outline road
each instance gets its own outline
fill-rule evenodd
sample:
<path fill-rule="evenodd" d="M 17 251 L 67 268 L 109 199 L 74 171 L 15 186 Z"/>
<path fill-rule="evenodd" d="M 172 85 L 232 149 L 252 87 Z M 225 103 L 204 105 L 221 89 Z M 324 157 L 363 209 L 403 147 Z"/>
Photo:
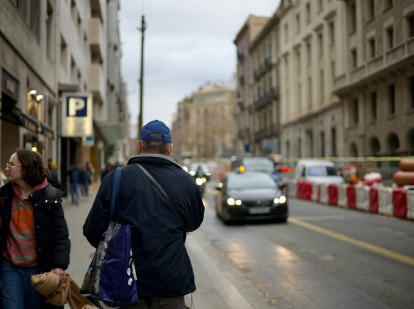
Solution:
<path fill-rule="evenodd" d="M 214 188 L 217 183 L 210 182 L 204 195 L 206 208 L 205 219 L 200 229 L 188 235 L 186 246 L 193 264 L 197 288 L 192 300 L 195 309 L 239 309 L 304 308 L 308 309 L 355 308 L 414 308 L 414 222 L 294 199 L 289 199 L 290 215 L 287 223 L 250 223 L 226 226 L 216 217 L 214 207 Z M 80 206 L 72 206 L 68 200 L 64 200 L 65 214 L 68 221 L 72 243 L 71 262 L 68 271 L 77 282 L 81 283 L 94 251 L 82 235 L 82 226 L 93 200 L 93 196 L 81 200 Z M 187 297 L 187 304 L 191 304 L 191 297 Z"/>
<path fill-rule="evenodd" d="M 215 216 L 214 205 L 214 183 L 211 182 L 205 195 L 206 217 L 200 231 L 215 250 L 215 256 L 224 256 L 239 272 L 237 280 L 232 281 L 254 308 L 266 308 L 264 300 L 275 308 L 412 308 L 414 301 L 414 222 L 392 218 L 295 199 L 289 199 L 290 215 L 288 223 L 254 223 L 226 226 Z M 254 299 L 249 301 L 247 291 L 253 294 L 256 289 L 262 296 L 262 300 Z M 224 266 L 224 271 L 230 267 Z"/>

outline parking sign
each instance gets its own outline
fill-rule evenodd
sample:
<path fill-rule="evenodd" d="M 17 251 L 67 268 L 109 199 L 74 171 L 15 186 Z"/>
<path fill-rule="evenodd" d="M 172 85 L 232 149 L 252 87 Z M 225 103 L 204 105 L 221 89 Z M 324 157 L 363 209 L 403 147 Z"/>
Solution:
<path fill-rule="evenodd" d="M 93 132 L 92 104 L 92 94 L 88 93 L 79 94 L 75 93 L 67 93 L 62 95 L 62 137 L 79 137 L 92 136 Z"/>

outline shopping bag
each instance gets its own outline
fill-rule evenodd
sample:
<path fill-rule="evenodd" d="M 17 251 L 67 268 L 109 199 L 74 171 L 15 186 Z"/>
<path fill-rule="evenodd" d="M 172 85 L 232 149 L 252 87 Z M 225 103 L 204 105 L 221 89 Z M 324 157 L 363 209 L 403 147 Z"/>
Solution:
<path fill-rule="evenodd" d="M 131 246 L 131 237 L 130 226 L 119 223 L 111 220 L 100 242 L 88 269 L 85 276 L 80 292 L 89 300 L 101 309 L 103 304 L 109 307 L 121 307 L 138 300 L 137 285 L 137 281 Z M 118 195 L 121 172 L 121 168 L 117 168 L 113 177 L 110 219 L 115 212 L 117 218 L 119 200 Z"/>

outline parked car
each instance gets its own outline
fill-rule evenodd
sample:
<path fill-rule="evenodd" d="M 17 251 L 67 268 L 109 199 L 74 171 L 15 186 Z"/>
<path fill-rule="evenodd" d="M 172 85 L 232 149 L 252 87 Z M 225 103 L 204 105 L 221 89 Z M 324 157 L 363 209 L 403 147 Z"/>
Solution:
<path fill-rule="evenodd" d="M 247 157 L 236 157 L 232 158 L 231 165 L 231 171 L 256 171 L 268 173 L 272 177 L 275 182 L 281 181 L 281 174 L 280 170 L 276 168 L 273 160 L 267 157 L 261 156 L 251 156 Z"/>
<path fill-rule="evenodd" d="M 334 162 L 325 160 L 298 160 L 295 170 L 295 178 L 298 180 L 303 180 L 316 183 L 335 184 L 344 183 L 344 178 L 340 174 L 336 168 Z"/>
<path fill-rule="evenodd" d="M 226 224 L 232 221 L 245 220 L 249 220 L 268 219 L 286 222 L 288 215 L 288 202 L 286 196 L 275 182 L 267 173 L 259 172 L 251 172 L 247 171 L 242 173 L 238 172 L 231 172 L 227 173 L 216 189 L 215 202 L 216 213 L 218 217 L 222 219 Z"/>

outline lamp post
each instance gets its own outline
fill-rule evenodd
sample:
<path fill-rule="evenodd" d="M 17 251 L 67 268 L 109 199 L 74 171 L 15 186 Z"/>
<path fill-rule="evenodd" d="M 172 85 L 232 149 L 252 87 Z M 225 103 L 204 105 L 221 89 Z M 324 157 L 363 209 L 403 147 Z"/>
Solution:
<path fill-rule="evenodd" d="M 143 73 L 144 45 L 144 33 L 146 29 L 146 27 L 144 15 L 142 15 L 142 17 L 141 28 L 137 27 L 137 28 L 141 33 L 141 58 L 140 77 L 139 81 L 140 87 L 140 94 L 139 109 L 138 130 L 138 135 L 142 128 L 143 110 L 143 81 L 144 75 L 143 77 Z"/>

